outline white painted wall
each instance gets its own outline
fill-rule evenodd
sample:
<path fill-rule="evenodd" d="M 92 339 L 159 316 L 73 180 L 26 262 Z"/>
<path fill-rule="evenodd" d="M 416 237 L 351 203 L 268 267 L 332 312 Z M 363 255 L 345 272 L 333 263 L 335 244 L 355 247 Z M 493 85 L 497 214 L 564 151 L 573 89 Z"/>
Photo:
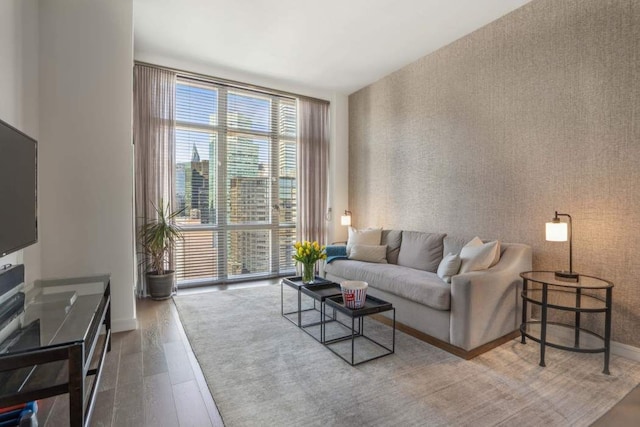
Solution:
<path fill-rule="evenodd" d="M 113 331 L 136 328 L 134 289 L 133 217 L 133 165 L 132 130 L 133 0 L 103 1 L 81 0 L 47 0 L 40 2 L 39 17 L 40 39 L 40 190 L 42 269 L 42 277 L 66 277 L 111 272 Z"/>
<path fill-rule="evenodd" d="M 252 73 L 241 72 L 208 64 L 199 63 L 168 57 L 152 52 L 141 51 L 136 45 L 134 52 L 135 60 L 177 69 L 236 81 L 327 100 L 331 102 L 331 129 L 329 202 L 332 212 L 328 226 L 329 234 L 329 242 L 347 240 L 347 228 L 340 225 L 340 216 L 344 210 L 348 209 L 348 95 L 344 94 L 295 85 L 287 82 L 272 79 Z"/>
<path fill-rule="evenodd" d="M 0 119 L 19 129 L 30 136 L 37 139 L 39 135 L 38 128 L 38 0 L 1 0 L 0 6 Z M 14 253 L 0 259 L 0 265 L 24 263 L 26 272 L 25 282 L 29 284 L 40 276 L 40 244 L 35 244 L 25 249 Z"/>

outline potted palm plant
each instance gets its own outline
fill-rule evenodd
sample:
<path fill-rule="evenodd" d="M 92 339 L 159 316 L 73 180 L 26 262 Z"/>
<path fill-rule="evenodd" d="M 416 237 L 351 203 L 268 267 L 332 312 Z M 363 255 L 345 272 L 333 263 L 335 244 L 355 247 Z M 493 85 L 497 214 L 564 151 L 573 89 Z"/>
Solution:
<path fill-rule="evenodd" d="M 182 228 L 175 222 L 175 218 L 182 213 L 183 209 L 171 213 L 168 203 L 165 207 L 161 199 L 159 206 L 154 205 L 158 218 L 149 221 L 141 226 L 139 232 L 139 242 L 148 261 L 148 269 L 146 277 L 148 291 L 152 299 L 165 299 L 170 297 L 174 288 L 175 272 L 166 268 L 169 260 L 169 253 L 173 248 L 178 240 L 183 238 Z"/>

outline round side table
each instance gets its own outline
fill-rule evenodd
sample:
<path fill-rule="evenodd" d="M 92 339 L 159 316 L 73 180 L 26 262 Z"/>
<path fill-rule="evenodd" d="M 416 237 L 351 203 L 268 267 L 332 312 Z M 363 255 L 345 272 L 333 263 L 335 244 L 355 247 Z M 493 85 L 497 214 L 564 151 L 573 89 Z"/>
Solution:
<path fill-rule="evenodd" d="M 613 283 L 604 279 L 580 274 L 578 281 L 569 281 L 558 279 L 553 271 L 528 271 L 520 274 L 523 280 L 522 301 L 522 323 L 520 327 L 521 341 L 525 345 L 527 337 L 540 344 L 540 366 L 545 366 L 545 347 L 549 346 L 564 350 L 583 353 L 604 353 L 604 374 L 609 374 L 612 296 Z M 602 335 L 581 326 L 581 313 L 604 313 L 604 334 Z M 553 322 L 548 320 L 549 309 L 575 313 L 573 324 L 562 322 Z M 540 320 L 528 319 L 527 307 L 529 303 L 540 307 Z M 547 335 L 554 335 L 551 339 Z"/>

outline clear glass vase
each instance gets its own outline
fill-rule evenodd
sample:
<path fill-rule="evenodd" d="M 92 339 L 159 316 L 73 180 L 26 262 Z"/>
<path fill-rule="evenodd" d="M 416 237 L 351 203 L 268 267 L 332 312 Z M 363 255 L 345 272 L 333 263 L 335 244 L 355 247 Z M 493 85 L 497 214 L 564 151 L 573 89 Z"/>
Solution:
<path fill-rule="evenodd" d="M 302 271 L 302 282 L 306 284 L 308 284 L 313 283 L 313 282 L 315 278 L 315 262 L 309 262 L 307 263 L 302 263 L 303 268 Z"/>

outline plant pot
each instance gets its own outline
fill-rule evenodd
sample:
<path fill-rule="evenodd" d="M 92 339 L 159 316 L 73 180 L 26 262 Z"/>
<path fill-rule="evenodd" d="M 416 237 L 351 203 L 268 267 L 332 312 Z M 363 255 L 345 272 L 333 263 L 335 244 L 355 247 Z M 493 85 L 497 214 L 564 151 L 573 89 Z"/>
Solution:
<path fill-rule="evenodd" d="M 152 272 L 146 274 L 147 284 L 147 289 L 151 298 L 155 300 L 163 300 L 171 297 L 173 289 L 174 283 L 175 272 L 170 270 L 166 270 L 165 274 L 159 275 Z"/>

